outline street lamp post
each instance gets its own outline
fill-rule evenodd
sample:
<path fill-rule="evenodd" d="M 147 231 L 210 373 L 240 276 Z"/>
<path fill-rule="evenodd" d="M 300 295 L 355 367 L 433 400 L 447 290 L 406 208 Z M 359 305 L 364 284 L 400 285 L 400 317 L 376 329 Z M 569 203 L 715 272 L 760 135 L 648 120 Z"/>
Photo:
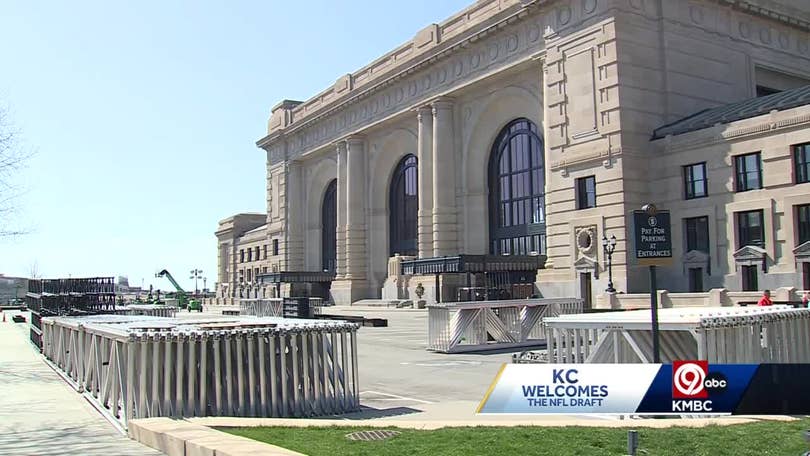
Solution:
<path fill-rule="evenodd" d="M 191 273 L 190 279 L 193 279 L 195 282 L 195 295 L 198 295 L 198 284 L 197 280 L 203 278 L 202 273 L 204 272 L 200 269 L 194 269 L 190 271 L 190 275 Z"/>
<path fill-rule="evenodd" d="M 202 279 L 204 283 L 204 285 L 203 292 L 205 293 L 207 289 L 207 277 L 203 277 Z"/>
<path fill-rule="evenodd" d="M 613 284 L 612 275 L 612 256 L 615 250 L 617 241 L 615 235 L 611 235 L 610 240 L 603 234 L 602 244 L 604 253 L 608 263 L 608 272 L 609 276 L 608 285 L 606 292 L 611 293 L 615 293 L 616 291 Z"/>

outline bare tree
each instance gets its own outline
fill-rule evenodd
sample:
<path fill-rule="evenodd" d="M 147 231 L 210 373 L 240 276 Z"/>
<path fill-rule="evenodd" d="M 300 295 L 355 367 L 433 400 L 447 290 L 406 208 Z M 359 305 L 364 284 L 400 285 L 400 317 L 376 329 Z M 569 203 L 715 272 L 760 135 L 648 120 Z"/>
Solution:
<path fill-rule="evenodd" d="M 22 229 L 13 223 L 14 216 L 18 211 L 17 202 L 22 190 L 14 183 L 14 177 L 27 162 L 33 153 L 21 149 L 19 144 L 16 130 L 9 123 L 6 110 L 0 107 L 0 238 L 9 237 L 25 234 L 27 230 Z"/>
<path fill-rule="evenodd" d="M 41 278 L 41 277 L 38 265 L 38 261 L 34 260 L 31 264 L 29 268 L 29 278 L 32 279 L 37 279 Z"/>

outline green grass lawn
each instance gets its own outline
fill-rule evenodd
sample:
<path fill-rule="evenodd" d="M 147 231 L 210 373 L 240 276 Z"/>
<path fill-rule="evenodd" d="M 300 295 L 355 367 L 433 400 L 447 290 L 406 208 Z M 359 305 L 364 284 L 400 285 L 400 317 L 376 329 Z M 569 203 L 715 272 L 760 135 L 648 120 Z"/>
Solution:
<path fill-rule="evenodd" d="M 461 456 L 482 455 L 626 455 L 627 429 L 570 427 L 451 428 L 429 431 L 398 429 L 402 434 L 385 441 L 362 442 L 346 440 L 345 434 L 365 429 L 349 427 L 301 428 L 263 427 L 259 428 L 221 428 L 226 432 L 270 443 L 313 456 L 364 455 L 457 455 Z M 701 428 L 639 429 L 640 455 L 695 456 L 745 455 L 758 456 L 801 456 L 808 448 L 803 437 L 803 431 L 810 428 L 810 418 L 791 422 L 761 422 L 729 426 L 712 426 Z"/>

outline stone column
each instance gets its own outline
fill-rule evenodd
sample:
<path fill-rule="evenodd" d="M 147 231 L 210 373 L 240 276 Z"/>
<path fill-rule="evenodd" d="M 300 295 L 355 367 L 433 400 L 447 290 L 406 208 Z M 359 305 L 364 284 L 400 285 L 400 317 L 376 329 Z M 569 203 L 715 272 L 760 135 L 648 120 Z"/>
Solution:
<path fill-rule="evenodd" d="M 287 167 L 285 205 L 286 219 L 286 228 L 285 263 L 284 271 L 303 271 L 304 262 L 303 219 L 303 212 L 305 208 L 303 194 L 304 182 L 303 171 L 300 163 L 296 161 L 288 161 Z"/>
<path fill-rule="evenodd" d="M 417 171 L 418 175 L 418 257 L 423 258 L 432 257 L 434 252 L 433 243 L 433 118 L 432 109 L 428 106 L 418 108 L 417 112 L 418 128 L 418 143 L 417 147 L 418 163 Z"/>
<path fill-rule="evenodd" d="M 454 151 L 454 137 L 453 104 L 451 99 L 442 98 L 432 102 L 433 124 L 433 146 L 432 150 L 433 174 L 433 257 L 457 255 L 457 225 L 456 202 L 455 168 L 460 165 L 455 162 Z"/>
<path fill-rule="evenodd" d="M 365 280 L 366 276 L 366 229 L 365 210 L 366 204 L 365 139 L 359 136 L 352 136 L 347 141 L 347 205 L 346 234 L 346 279 Z"/>
<path fill-rule="evenodd" d="M 347 167 L 346 142 L 342 141 L 336 144 L 337 160 L 337 212 L 336 235 L 336 279 L 344 279 L 346 271 L 346 244 L 347 186 Z"/>

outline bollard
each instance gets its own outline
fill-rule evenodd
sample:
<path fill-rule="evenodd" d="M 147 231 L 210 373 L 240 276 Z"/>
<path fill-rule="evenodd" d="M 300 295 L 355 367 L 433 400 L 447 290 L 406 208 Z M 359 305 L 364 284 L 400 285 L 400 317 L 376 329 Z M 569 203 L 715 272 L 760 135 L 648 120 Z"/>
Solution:
<path fill-rule="evenodd" d="M 629 430 L 627 438 L 628 456 L 637 456 L 638 444 L 638 434 L 636 430 Z"/>

